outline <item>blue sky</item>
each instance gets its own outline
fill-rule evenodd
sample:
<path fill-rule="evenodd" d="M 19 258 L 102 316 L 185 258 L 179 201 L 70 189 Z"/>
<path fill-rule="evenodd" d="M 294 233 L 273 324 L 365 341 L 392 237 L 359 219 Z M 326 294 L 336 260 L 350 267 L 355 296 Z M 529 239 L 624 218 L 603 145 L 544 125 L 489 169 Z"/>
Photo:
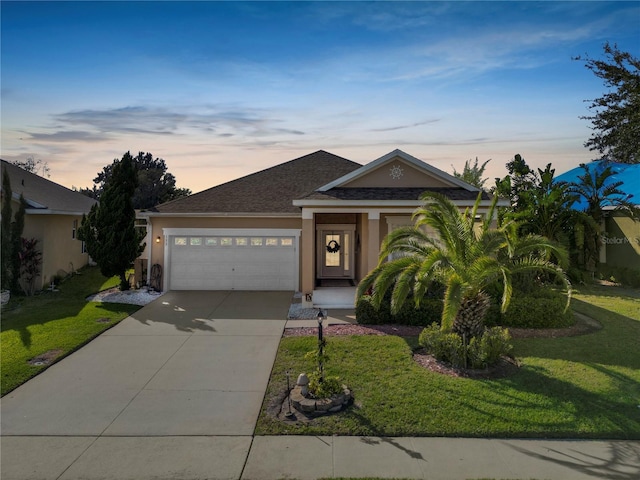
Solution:
<path fill-rule="evenodd" d="M 68 187 L 90 187 L 97 172 L 127 151 L 148 151 L 164 159 L 180 185 L 198 191 L 317 150 L 326 150 L 364 164 L 398 148 L 448 172 L 462 169 L 466 159 L 490 160 L 487 177 L 504 176 L 506 163 L 519 152 L 531 166 L 542 167 L 551 161 L 559 174 L 596 157 L 582 145 L 590 133 L 585 100 L 603 95 L 605 86 L 575 56 L 601 57 L 606 40 L 635 55 L 640 55 L 640 2 L 73 2 L 1 2 L 2 159 L 15 160 L 31 156 L 49 163 L 51 179 Z"/>

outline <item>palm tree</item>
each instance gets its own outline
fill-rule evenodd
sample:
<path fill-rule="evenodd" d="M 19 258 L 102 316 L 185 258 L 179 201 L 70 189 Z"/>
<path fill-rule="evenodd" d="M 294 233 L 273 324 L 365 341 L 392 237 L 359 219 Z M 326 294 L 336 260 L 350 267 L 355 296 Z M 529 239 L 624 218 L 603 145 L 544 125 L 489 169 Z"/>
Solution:
<path fill-rule="evenodd" d="M 478 164 L 478 157 L 476 157 L 474 164 L 471 166 L 471 159 L 466 161 L 462 173 L 456 171 L 455 166 L 453 170 L 453 175 L 458 178 L 481 189 L 484 189 L 484 185 L 488 179 L 482 177 L 487 165 L 492 159 L 486 160 L 480 167 Z"/>
<path fill-rule="evenodd" d="M 371 289 L 373 306 L 379 307 L 386 292 L 391 289 L 391 309 L 397 313 L 411 293 L 417 307 L 434 282 L 443 283 L 445 290 L 441 329 L 452 331 L 467 339 L 483 334 L 485 317 L 490 304 L 487 288 L 501 281 L 503 287 L 501 310 L 505 311 L 511 299 L 513 276 L 520 272 L 551 272 L 561 280 L 570 294 L 570 284 L 561 267 L 550 260 L 552 254 L 563 267 L 567 262 L 567 252 L 555 243 L 539 235 L 518 236 L 516 223 L 512 221 L 497 228 L 491 228 L 497 201 L 495 196 L 485 220 L 478 224 L 475 220 L 483 193 L 479 194 L 473 209 L 462 212 L 447 198 L 437 192 L 424 192 L 420 199 L 425 203 L 414 212 L 414 226 L 401 228 L 389 233 L 383 242 L 378 265 L 360 282 L 357 292 L 358 297 Z M 424 225 L 432 228 L 440 238 L 432 238 L 423 230 Z"/>

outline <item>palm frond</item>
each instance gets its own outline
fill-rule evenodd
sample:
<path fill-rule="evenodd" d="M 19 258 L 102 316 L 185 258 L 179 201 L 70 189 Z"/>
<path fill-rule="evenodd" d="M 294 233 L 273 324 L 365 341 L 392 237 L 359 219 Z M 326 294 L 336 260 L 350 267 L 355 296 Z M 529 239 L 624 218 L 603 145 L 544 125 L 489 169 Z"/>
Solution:
<path fill-rule="evenodd" d="M 460 308 L 463 296 L 464 285 L 460 278 L 456 275 L 452 275 L 449 279 L 445 292 L 443 307 L 443 311 L 441 323 L 441 329 L 444 331 L 451 331 L 456 316 Z"/>

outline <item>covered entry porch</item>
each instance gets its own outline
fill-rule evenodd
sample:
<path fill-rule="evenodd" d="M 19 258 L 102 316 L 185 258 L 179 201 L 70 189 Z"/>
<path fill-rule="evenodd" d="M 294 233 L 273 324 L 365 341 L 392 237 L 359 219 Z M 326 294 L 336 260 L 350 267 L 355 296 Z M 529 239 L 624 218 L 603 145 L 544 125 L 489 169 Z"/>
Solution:
<path fill-rule="evenodd" d="M 398 226 L 410 224 L 412 211 L 416 207 L 387 209 L 362 209 L 346 208 L 342 209 L 302 208 L 303 221 L 301 239 L 301 293 L 304 307 L 343 308 L 353 308 L 356 288 L 360 280 L 377 265 L 381 243 L 385 235 Z"/>

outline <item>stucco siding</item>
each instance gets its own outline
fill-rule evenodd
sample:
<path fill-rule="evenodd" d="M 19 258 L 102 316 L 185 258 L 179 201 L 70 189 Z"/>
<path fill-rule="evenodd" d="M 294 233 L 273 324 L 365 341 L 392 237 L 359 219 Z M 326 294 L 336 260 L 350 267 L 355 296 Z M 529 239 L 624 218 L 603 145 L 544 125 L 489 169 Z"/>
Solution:
<path fill-rule="evenodd" d="M 614 214 L 606 220 L 606 231 L 603 235 L 603 239 L 606 249 L 606 261 L 607 265 L 631 268 L 640 270 L 640 222 L 624 216 L 620 216 Z"/>
<path fill-rule="evenodd" d="M 44 288 L 49 285 L 55 275 L 65 276 L 73 270 L 77 270 L 86 265 L 89 259 L 88 254 L 82 252 L 82 242 L 76 238 L 72 238 L 73 225 L 74 219 L 80 225 L 82 217 L 70 215 L 27 215 L 25 219 L 25 227 L 23 233 L 23 238 L 37 238 L 38 246 L 42 253 L 41 277 L 36 281 L 39 288 Z"/>
<path fill-rule="evenodd" d="M 439 188 L 452 187 L 448 184 L 439 179 L 427 174 L 404 161 L 398 158 L 390 163 L 381 166 L 370 172 L 341 186 L 347 188 L 377 187 L 420 188 Z"/>

